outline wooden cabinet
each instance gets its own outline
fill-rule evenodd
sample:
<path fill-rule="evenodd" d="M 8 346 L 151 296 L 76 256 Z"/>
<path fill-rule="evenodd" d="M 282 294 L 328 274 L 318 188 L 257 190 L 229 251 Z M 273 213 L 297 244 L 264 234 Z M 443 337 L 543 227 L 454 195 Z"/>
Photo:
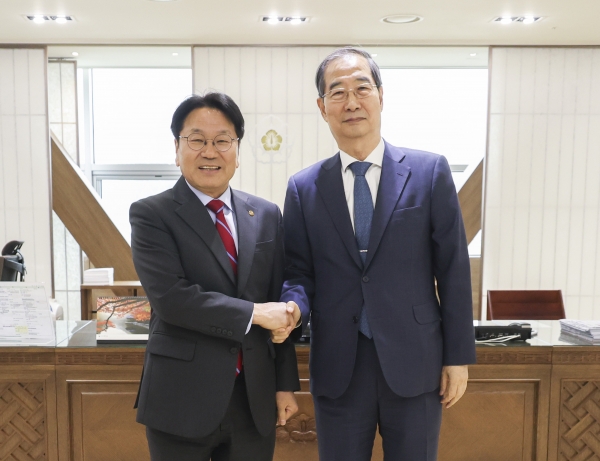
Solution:
<path fill-rule="evenodd" d="M 144 348 L 136 348 L 56 349 L 57 410 L 59 447 L 59 459 L 77 461 L 141 461 L 150 460 L 144 429 L 135 419 L 134 405 L 142 369 Z"/>
<path fill-rule="evenodd" d="M 57 445 L 56 398 L 54 356 L 53 350 L 34 348 L 0 348 L 0 460 L 43 460 L 58 461 Z"/>
<path fill-rule="evenodd" d="M 500 461 L 559 461 L 600 458 L 600 347 L 533 347 L 478 348 L 478 364 L 471 367 L 469 387 L 461 402 L 444 413 L 440 440 L 439 461 L 469 461 L 473 460 Z M 54 461 L 149 461 L 144 427 L 135 422 L 134 403 L 142 367 L 144 347 L 64 348 L 0 348 L 0 461 L 30 459 Z M 318 461 L 317 436 L 312 400 L 308 386 L 308 346 L 297 348 L 302 390 L 297 394 L 300 410 L 285 426 L 277 429 L 275 461 Z M 380 439 L 375 444 L 373 461 L 383 461 Z"/>

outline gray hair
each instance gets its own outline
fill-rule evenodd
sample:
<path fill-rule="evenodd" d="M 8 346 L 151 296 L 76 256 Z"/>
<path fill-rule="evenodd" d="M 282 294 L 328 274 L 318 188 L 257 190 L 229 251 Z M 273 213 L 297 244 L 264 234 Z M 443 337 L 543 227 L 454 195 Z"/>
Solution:
<path fill-rule="evenodd" d="M 320 97 L 323 97 L 325 92 L 325 81 L 324 76 L 326 69 L 331 62 L 339 58 L 352 54 L 360 56 L 366 59 L 369 65 L 373 79 L 377 88 L 381 87 L 382 81 L 379 67 L 368 52 L 354 47 L 345 47 L 336 50 L 331 53 L 322 61 L 317 70 L 315 81 L 318 92 Z"/>

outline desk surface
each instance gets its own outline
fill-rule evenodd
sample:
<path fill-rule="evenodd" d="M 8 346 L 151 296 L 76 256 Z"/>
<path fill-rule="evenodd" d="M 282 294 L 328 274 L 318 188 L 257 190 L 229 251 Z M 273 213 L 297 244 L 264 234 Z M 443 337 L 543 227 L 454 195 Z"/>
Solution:
<path fill-rule="evenodd" d="M 560 321 L 526 321 L 520 320 L 517 322 L 525 322 L 531 324 L 532 328 L 536 333 L 532 339 L 525 341 L 513 341 L 497 344 L 477 344 L 477 349 L 492 349 L 534 347 L 552 347 L 556 346 L 575 347 L 599 347 L 591 344 L 577 343 L 570 338 L 561 336 Z M 95 321 L 80 321 L 76 322 L 56 321 L 57 347 L 82 347 L 95 346 Z M 474 325 L 508 325 L 514 321 L 474 321 Z M 144 348 L 144 345 L 135 345 L 124 342 L 117 347 L 129 347 Z M 296 344 L 297 349 L 310 348 L 309 344 Z M 97 347 L 114 347 L 114 345 L 104 344 L 98 344 Z"/>
<path fill-rule="evenodd" d="M 542 321 L 538 320 L 495 320 L 493 321 L 474 321 L 474 325 L 508 325 L 515 322 L 524 323 L 529 323 L 536 334 L 530 340 L 524 341 L 515 341 L 502 343 L 507 345 L 499 347 L 525 347 L 532 346 L 536 347 L 545 346 L 584 346 L 595 347 L 591 344 L 580 342 L 560 334 L 561 330 L 560 321 L 556 320 L 546 320 Z M 478 344 L 477 346 L 486 347 L 490 347 L 489 345 Z M 497 345 L 492 347 L 498 347 Z"/>

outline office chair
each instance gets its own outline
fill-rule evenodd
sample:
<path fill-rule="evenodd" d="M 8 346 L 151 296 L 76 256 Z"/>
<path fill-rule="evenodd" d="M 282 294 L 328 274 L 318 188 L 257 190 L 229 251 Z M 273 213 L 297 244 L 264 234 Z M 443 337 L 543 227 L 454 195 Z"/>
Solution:
<path fill-rule="evenodd" d="M 557 320 L 566 318 L 561 290 L 489 290 L 487 298 L 487 316 L 488 320 Z"/>
<path fill-rule="evenodd" d="M 19 275 L 22 283 L 25 280 L 26 268 L 23 257 L 19 250 L 20 250 L 24 242 L 22 241 L 11 241 L 6 244 L 2 250 L 0 258 L 0 281 L 5 282 L 16 282 Z"/>

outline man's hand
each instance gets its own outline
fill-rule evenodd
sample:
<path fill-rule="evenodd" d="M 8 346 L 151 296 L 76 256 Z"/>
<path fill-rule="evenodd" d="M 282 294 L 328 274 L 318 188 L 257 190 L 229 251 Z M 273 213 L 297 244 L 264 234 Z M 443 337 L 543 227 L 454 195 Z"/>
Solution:
<path fill-rule="evenodd" d="M 442 373 L 440 387 L 440 395 L 443 397 L 441 403 L 447 408 L 451 407 L 462 397 L 466 390 L 468 378 L 468 368 L 467 364 L 462 366 L 444 366 L 442 369 Z"/>
<path fill-rule="evenodd" d="M 277 391 L 276 394 L 276 399 L 278 414 L 278 419 L 277 424 L 282 426 L 285 425 L 287 420 L 298 411 L 298 406 L 293 392 L 283 391 Z"/>
<path fill-rule="evenodd" d="M 296 327 L 301 317 L 301 313 L 299 308 L 297 304 L 292 301 L 286 302 L 286 308 L 290 317 L 290 323 L 286 327 L 277 329 L 271 331 L 271 338 L 273 343 L 282 343 L 290 335 L 292 330 Z"/>
<path fill-rule="evenodd" d="M 254 304 L 254 309 L 252 323 L 260 326 L 266 329 L 271 330 L 283 329 L 287 328 L 292 321 L 292 315 L 285 303 L 273 303 Z"/>

